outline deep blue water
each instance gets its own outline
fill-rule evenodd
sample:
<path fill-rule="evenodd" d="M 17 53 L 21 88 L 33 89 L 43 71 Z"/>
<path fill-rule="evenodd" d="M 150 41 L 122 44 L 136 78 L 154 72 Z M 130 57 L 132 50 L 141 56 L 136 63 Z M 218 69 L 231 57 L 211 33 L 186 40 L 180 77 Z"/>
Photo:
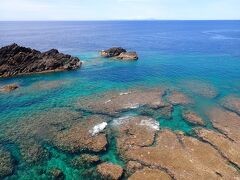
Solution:
<path fill-rule="evenodd" d="M 200 112 L 204 106 L 218 104 L 220 99 L 227 95 L 240 95 L 240 21 L 112 21 L 108 22 L 100 21 L 96 22 L 0 22 L 0 47 L 16 42 L 20 45 L 44 51 L 55 48 L 62 52 L 77 56 L 84 62 L 82 68 L 76 71 L 25 76 L 20 77 L 0 79 L 0 85 L 11 83 L 17 83 L 22 87 L 9 94 L 0 93 L 0 122 L 6 122 L 15 120 L 36 112 L 58 107 L 68 107 L 75 108 L 74 104 L 80 97 L 115 90 L 140 87 L 166 87 L 179 90 L 186 93 L 197 102 L 194 108 Z M 100 58 L 97 51 L 114 46 L 121 46 L 129 50 L 137 51 L 140 59 L 136 62 L 121 62 L 113 60 Z M 215 88 L 218 93 L 216 98 L 210 99 L 199 96 L 186 86 L 186 82 L 202 82 Z M 192 127 L 181 119 L 180 115 L 181 107 L 177 107 L 174 111 L 172 121 L 160 119 L 161 127 L 168 127 L 177 130 L 189 131 Z M 65 154 L 49 149 L 59 158 L 51 159 L 48 163 L 49 167 L 56 166 L 60 168 L 67 174 L 70 180 L 73 173 L 64 162 Z M 16 171 L 18 176 L 27 177 L 29 166 Z M 114 159 L 111 151 L 105 157 Z M 30 174 L 34 172 L 34 168 L 30 168 Z"/>

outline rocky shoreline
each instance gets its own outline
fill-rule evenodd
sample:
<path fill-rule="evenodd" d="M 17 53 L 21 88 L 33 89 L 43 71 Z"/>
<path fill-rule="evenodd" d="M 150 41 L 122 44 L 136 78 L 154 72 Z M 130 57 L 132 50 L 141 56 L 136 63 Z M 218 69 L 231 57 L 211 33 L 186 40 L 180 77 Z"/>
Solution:
<path fill-rule="evenodd" d="M 82 63 L 79 58 L 73 57 L 70 55 L 64 54 L 55 49 L 52 49 L 46 52 L 41 52 L 34 49 L 23 47 L 16 44 L 11 44 L 11 45 L 0 48 L 0 77 L 10 77 L 19 75 L 23 75 L 37 73 L 42 73 L 62 71 L 69 70 L 73 70 L 81 67 Z"/>

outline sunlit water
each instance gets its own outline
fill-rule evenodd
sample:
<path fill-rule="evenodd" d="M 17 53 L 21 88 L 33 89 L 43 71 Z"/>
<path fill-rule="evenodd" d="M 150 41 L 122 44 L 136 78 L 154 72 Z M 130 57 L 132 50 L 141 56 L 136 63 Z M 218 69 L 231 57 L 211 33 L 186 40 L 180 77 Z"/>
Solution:
<path fill-rule="evenodd" d="M 209 106 L 218 106 L 221 99 L 228 95 L 240 95 L 240 21 L 132 21 L 120 22 L 0 22 L 0 46 L 4 46 L 14 42 L 22 45 L 44 51 L 52 48 L 79 57 L 83 62 L 82 68 L 75 71 L 34 75 L 0 79 L 0 85 L 15 83 L 19 84 L 20 88 L 12 93 L 0 93 L 0 118 L 1 124 L 18 120 L 30 115 L 58 107 L 66 107 L 78 111 L 75 103 L 83 97 L 95 95 L 113 90 L 123 90 L 144 87 L 160 87 L 183 92 L 193 99 L 196 103 L 188 107 L 198 112 L 204 118 L 208 129 L 212 127 L 203 110 Z M 68 179 L 84 178 L 84 169 L 72 167 L 69 162 L 75 155 L 62 152 L 48 144 L 43 144 L 52 156 L 38 165 L 30 166 L 21 161 L 17 146 L 3 141 L 1 144 L 10 151 L 17 161 L 14 173 L 9 179 L 14 178 L 31 179 L 31 177 L 38 178 L 48 178 L 44 173 L 38 172 L 56 167 L 62 170 Z M 123 62 L 99 57 L 98 51 L 113 46 L 121 46 L 129 50 L 137 51 L 140 59 L 135 62 Z M 180 130 L 190 134 L 193 126 L 182 119 L 181 113 L 184 107 L 175 106 L 171 120 L 159 116 L 151 115 L 160 122 L 161 128 L 170 128 L 174 130 Z M 208 84 L 217 91 L 217 96 L 213 98 L 207 98 L 200 95 L 187 86 L 188 82 L 196 82 Z M 124 162 L 117 156 L 115 138 L 110 136 L 111 142 L 107 151 L 100 154 L 102 159 L 124 166 Z M 138 114 L 138 110 L 133 110 L 130 114 Z"/>

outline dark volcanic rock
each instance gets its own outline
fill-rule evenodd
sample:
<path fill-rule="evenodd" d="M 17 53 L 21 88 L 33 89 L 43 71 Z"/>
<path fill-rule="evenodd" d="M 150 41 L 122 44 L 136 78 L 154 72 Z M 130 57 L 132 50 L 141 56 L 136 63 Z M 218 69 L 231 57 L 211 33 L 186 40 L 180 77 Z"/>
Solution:
<path fill-rule="evenodd" d="M 78 69 L 81 65 L 81 61 L 77 58 L 67 55 L 60 53 L 56 49 L 52 49 L 46 52 L 42 53 L 39 51 L 32 49 L 19 46 L 16 44 L 14 44 L 0 48 L 0 77 L 7 77 L 25 74 L 49 72 L 68 70 Z"/>
<path fill-rule="evenodd" d="M 120 55 L 121 53 L 126 52 L 128 52 L 126 50 L 120 47 L 114 47 L 106 50 L 104 50 L 100 52 L 101 56 L 106 57 L 115 57 Z"/>
<path fill-rule="evenodd" d="M 111 58 L 111 57 L 122 60 L 137 60 L 138 58 L 138 56 L 136 52 L 127 52 L 126 49 L 124 49 L 120 47 L 115 47 L 105 50 L 101 51 L 100 54 L 102 57 Z"/>

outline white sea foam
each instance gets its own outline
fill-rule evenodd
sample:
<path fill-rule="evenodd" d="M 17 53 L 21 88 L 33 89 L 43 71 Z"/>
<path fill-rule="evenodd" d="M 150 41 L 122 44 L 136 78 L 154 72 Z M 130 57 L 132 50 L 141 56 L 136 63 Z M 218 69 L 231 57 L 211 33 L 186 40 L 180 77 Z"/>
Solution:
<path fill-rule="evenodd" d="M 104 103 L 106 104 L 112 101 L 110 100 L 112 99 L 108 100 Z"/>
<path fill-rule="evenodd" d="M 115 126 L 121 125 L 122 124 L 131 118 L 131 116 L 122 116 L 124 117 L 117 118 L 112 121 L 112 125 Z"/>
<path fill-rule="evenodd" d="M 140 125 L 145 126 L 147 126 L 155 130 L 159 130 L 159 122 L 158 122 L 155 120 L 151 118 L 147 119 L 145 119 L 141 120 Z"/>
<path fill-rule="evenodd" d="M 119 94 L 120 96 L 130 94 L 130 92 L 123 92 Z"/>
<path fill-rule="evenodd" d="M 104 123 L 101 123 L 97 125 L 95 125 L 90 131 L 89 129 L 89 134 L 90 132 L 92 136 L 94 136 L 99 133 L 103 131 L 106 127 L 108 124 L 106 122 L 102 122 Z"/>

